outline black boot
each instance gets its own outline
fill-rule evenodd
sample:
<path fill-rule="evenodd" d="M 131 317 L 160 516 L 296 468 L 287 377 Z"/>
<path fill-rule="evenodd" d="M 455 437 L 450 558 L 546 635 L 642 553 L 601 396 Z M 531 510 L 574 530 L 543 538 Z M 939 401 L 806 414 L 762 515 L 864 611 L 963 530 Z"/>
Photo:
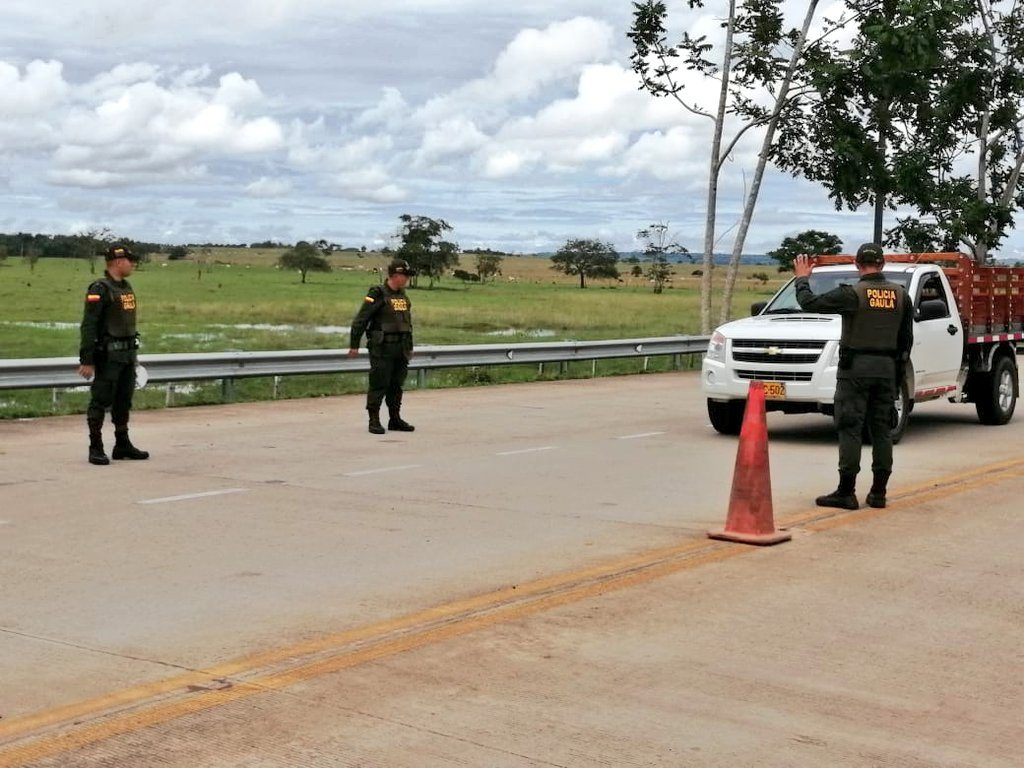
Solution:
<path fill-rule="evenodd" d="M 388 429 L 394 431 L 413 432 L 415 427 L 402 419 L 400 416 L 400 407 L 389 407 L 389 418 Z"/>
<path fill-rule="evenodd" d="M 89 463 L 96 465 L 108 465 L 110 460 L 105 453 L 101 433 L 102 421 L 97 422 L 91 419 L 88 421 L 90 442 L 88 456 Z"/>
<path fill-rule="evenodd" d="M 859 506 L 855 493 L 856 475 L 840 473 L 839 485 L 834 492 L 816 498 L 816 506 L 856 510 Z"/>
<path fill-rule="evenodd" d="M 868 506 L 875 508 L 886 508 L 886 497 L 887 483 L 891 473 L 888 471 L 875 471 L 873 474 L 873 482 L 870 490 L 866 497 L 866 502 Z"/>
<path fill-rule="evenodd" d="M 111 455 L 113 459 L 119 460 L 123 459 L 132 460 L 145 460 L 149 458 L 149 453 L 135 447 L 130 441 L 127 430 L 119 430 L 115 432 L 115 444 Z"/>
<path fill-rule="evenodd" d="M 376 409 L 368 408 L 369 421 L 368 428 L 369 433 L 374 434 L 385 434 L 386 431 L 380 421 L 379 412 L 379 408 Z"/>

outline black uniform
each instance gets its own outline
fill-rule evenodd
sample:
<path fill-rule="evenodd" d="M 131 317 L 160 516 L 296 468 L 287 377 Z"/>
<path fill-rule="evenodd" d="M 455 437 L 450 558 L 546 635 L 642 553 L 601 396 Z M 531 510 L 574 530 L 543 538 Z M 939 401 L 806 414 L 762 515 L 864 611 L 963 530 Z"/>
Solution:
<path fill-rule="evenodd" d="M 795 284 L 797 301 L 805 311 L 842 315 L 842 333 L 835 399 L 835 420 L 839 437 L 839 472 L 842 485 L 844 476 L 855 478 L 859 471 L 864 425 L 868 426 L 872 444 L 872 469 L 876 476 L 885 475 L 881 485 L 884 498 L 884 481 L 892 469 L 892 445 L 891 430 L 897 387 L 901 385 L 904 365 L 909 358 L 913 340 L 913 312 L 911 302 L 903 286 L 887 281 L 881 272 L 865 274 L 854 286 L 841 286 L 822 295 L 815 295 L 810 289 L 807 278 L 797 278 Z"/>
<path fill-rule="evenodd" d="M 86 294 L 85 309 L 81 327 L 81 341 L 79 359 L 82 364 L 96 366 L 91 388 L 91 398 L 87 413 L 90 431 L 99 430 L 103 423 L 105 411 L 110 408 L 112 421 L 116 431 L 126 431 L 135 383 L 135 368 L 138 344 L 136 328 L 136 295 L 127 280 L 116 280 L 106 273 L 105 277 L 92 283 Z"/>
<path fill-rule="evenodd" d="M 350 336 L 350 349 L 358 348 L 362 335 L 366 333 L 371 366 L 367 399 L 367 408 L 372 414 L 379 412 L 382 402 L 386 401 L 392 420 L 398 419 L 402 401 L 403 387 L 408 371 L 408 362 L 413 352 L 413 328 L 410 301 L 404 290 L 394 290 L 387 284 L 370 287 L 361 307 L 352 322 Z"/>

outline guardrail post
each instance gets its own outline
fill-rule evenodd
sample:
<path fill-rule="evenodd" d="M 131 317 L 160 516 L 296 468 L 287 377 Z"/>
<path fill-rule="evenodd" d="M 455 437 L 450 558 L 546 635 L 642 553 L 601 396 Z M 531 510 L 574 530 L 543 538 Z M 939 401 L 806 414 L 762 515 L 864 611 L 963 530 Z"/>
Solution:
<path fill-rule="evenodd" d="M 272 399 L 278 399 L 279 393 L 279 389 L 281 377 L 279 376 L 273 376 L 272 395 Z"/>
<path fill-rule="evenodd" d="M 228 377 L 222 378 L 221 397 L 222 402 L 229 403 L 234 401 L 235 397 L 234 379 Z"/>
<path fill-rule="evenodd" d="M 57 410 L 60 402 L 59 393 L 60 390 L 57 388 L 52 388 L 51 393 L 51 408 L 54 412 Z"/>
<path fill-rule="evenodd" d="M 543 377 L 544 375 L 544 363 L 542 362 L 538 364 L 538 377 Z"/>
<path fill-rule="evenodd" d="M 567 374 L 568 368 L 568 362 L 563 360 L 559 362 L 559 376 L 563 377 Z"/>
<path fill-rule="evenodd" d="M 643 364 L 642 369 L 644 373 L 647 373 L 648 371 L 649 362 L 650 358 L 646 355 L 643 359 Z"/>
<path fill-rule="evenodd" d="M 173 383 L 168 383 L 166 387 L 165 398 L 165 407 L 170 407 L 173 405 L 174 385 Z"/>
<path fill-rule="evenodd" d="M 427 384 L 427 372 L 425 368 L 421 368 L 417 370 L 417 388 L 426 388 Z"/>
<path fill-rule="evenodd" d="M 672 369 L 676 371 L 680 370 L 681 366 L 681 357 L 678 353 L 671 356 L 672 362 Z"/>
<path fill-rule="evenodd" d="M 597 360 L 596 358 L 592 360 L 592 369 L 591 376 L 596 378 L 597 374 Z"/>

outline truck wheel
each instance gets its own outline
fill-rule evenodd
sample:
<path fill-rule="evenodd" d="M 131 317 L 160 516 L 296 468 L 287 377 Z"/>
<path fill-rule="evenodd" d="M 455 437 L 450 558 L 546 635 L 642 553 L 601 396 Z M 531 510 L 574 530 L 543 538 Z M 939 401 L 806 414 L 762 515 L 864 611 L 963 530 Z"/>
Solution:
<path fill-rule="evenodd" d="M 741 429 L 746 401 L 742 400 L 734 400 L 723 402 L 707 399 L 707 407 L 709 418 L 714 429 L 721 434 L 730 435 L 738 435 Z"/>
<path fill-rule="evenodd" d="M 895 406 L 897 414 L 897 422 L 895 427 L 891 431 L 891 435 L 893 444 L 897 444 L 903 437 L 906 431 L 913 405 L 911 400 L 906 382 L 902 382 L 901 386 L 895 402 Z"/>
<path fill-rule="evenodd" d="M 910 399 L 907 384 L 904 382 L 901 386 L 895 402 L 895 407 L 897 415 L 897 420 L 896 425 L 891 431 L 891 435 L 893 444 L 898 443 L 904 436 L 912 409 L 912 403 Z M 862 443 L 865 445 L 871 445 L 871 438 L 867 423 L 865 422 L 862 433 Z"/>
<path fill-rule="evenodd" d="M 977 382 L 978 388 L 975 394 L 975 403 L 980 423 L 988 425 L 1003 425 L 1010 421 L 1014 412 L 1018 393 L 1017 368 L 1009 357 L 1002 356 L 995 363 L 990 373 L 979 376 Z"/>

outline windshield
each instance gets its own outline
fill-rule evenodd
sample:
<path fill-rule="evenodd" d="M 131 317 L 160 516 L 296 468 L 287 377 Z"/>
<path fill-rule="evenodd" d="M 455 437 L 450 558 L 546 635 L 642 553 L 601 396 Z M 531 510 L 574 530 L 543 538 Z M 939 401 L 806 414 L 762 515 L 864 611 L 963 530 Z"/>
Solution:
<path fill-rule="evenodd" d="M 812 272 L 809 281 L 810 288 L 816 295 L 826 293 L 842 285 L 852 285 L 859 281 L 859 276 L 855 269 L 846 271 Z M 795 287 L 795 282 L 791 280 L 769 303 L 761 314 L 775 314 L 798 313 L 803 312 L 796 300 Z M 885 276 L 888 281 L 907 287 L 910 279 L 910 273 L 892 273 L 886 272 Z"/>

